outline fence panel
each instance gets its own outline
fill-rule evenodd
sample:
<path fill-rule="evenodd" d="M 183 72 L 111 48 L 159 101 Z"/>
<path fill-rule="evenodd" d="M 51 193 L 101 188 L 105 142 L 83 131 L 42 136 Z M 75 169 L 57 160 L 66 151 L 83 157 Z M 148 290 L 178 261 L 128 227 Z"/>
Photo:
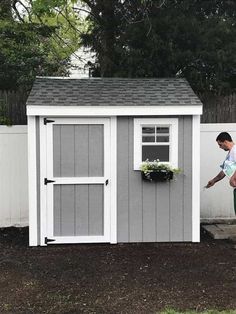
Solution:
<path fill-rule="evenodd" d="M 227 153 L 218 147 L 216 140 L 217 135 L 221 132 L 229 132 L 236 143 L 236 124 L 220 123 L 218 124 L 201 124 L 201 137 L 200 141 L 201 145 L 201 149 L 200 176 L 200 183 L 201 187 L 200 196 L 201 218 L 235 218 L 233 206 L 233 191 L 232 187 L 230 187 L 228 178 L 225 178 L 219 182 L 215 184 L 212 188 L 208 189 L 203 188 L 207 183 L 211 179 L 217 175 L 221 171 L 219 165 L 221 165 L 225 158 Z"/>
<path fill-rule="evenodd" d="M 0 90 L 0 103 L 1 111 L 3 111 L 6 117 L 10 120 L 11 124 L 16 125 L 26 125 L 27 123 L 26 110 L 26 101 L 29 93 L 24 90 L 10 91 L 6 91 Z"/>
<path fill-rule="evenodd" d="M 198 95 L 204 104 L 203 109 L 203 114 L 201 118 L 201 123 L 231 123 L 236 122 L 236 93 L 229 95 L 225 96 L 221 96 L 213 95 L 207 93 L 203 93 Z M 13 125 L 23 125 L 27 124 L 26 109 L 26 103 L 28 95 L 28 91 L 24 90 L 10 91 L 6 91 L 0 90 L 0 107 L 3 105 L 6 109 L 6 115 L 10 120 Z"/>
<path fill-rule="evenodd" d="M 23 226 L 28 225 L 28 173 L 27 166 L 28 168 L 27 155 L 27 126 L 14 126 L 10 127 L 4 126 L 0 126 L 0 199 L 0 227 L 17 226 Z"/>
<path fill-rule="evenodd" d="M 28 173 L 27 150 L 27 126 L 11 126 L 13 127 L 0 126 L 0 209 L 0 227 L 17 226 L 24 226 L 28 225 Z M 235 218 L 233 208 L 233 194 L 227 178 L 218 183 L 210 189 L 204 190 L 203 188 L 211 178 L 215 176 L 220 170 L 219 166 L 225 158 L 226 152 L 218 148 L 217 144 L 215 140 L 217 135 L 223 131 L 228 131 L 236 142 L 236 124 L 201 124 L 201 150 L 200 179 L 201 189 L 200 194 L 201 218 L 209 219 L 222 218 Z"/>
<path fill-rule="evenodd" d="M 205 94 L 199 95 L 204 105 L 203 106 L 203 114 L 201 118 L 201 122 L 204 123 L 232 123 L 236 122 L 236 95 L 235 93 L 230 95 L 224 96 L 215 96 L 207 94 Z"/>

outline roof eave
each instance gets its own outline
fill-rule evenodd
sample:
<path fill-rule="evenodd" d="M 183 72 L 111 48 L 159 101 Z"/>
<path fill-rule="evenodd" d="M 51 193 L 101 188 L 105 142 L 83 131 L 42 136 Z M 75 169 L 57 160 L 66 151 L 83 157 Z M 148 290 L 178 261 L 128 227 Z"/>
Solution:
<path fill-rule="evenodd" d="M 147 116 L 154 115 L 152 116 L 185 115 L 202 115 L 202 105 L 193 105 L 185 106 L 187 105 L 164 106 L 47 106 L 27 105 L 27 115 L 30 116 L 75 116 L 79 117 L 90 116 L 105 116 L 109 117 L 114 116 Z"/>

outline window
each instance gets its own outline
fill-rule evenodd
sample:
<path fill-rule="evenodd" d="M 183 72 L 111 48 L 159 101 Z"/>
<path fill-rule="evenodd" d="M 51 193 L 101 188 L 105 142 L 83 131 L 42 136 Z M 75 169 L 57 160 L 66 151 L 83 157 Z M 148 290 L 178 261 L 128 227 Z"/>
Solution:
<path fill-rule="evenodd" d="M 158 119 L 152 118 L 142 119 L 134 119 L 134 170 L 139 170 L 142 162 L 148 159 L 151 161 L 158 159 L 164 163 L 168 163 L 177 168 L 178 160 L 178 119 L 174 118 L 160 118 Z"/>

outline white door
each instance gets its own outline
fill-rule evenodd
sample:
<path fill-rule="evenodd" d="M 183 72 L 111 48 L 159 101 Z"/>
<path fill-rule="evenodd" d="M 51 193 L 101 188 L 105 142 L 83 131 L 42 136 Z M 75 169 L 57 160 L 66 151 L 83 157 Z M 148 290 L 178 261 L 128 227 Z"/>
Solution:
<path fill-rule="evenodd" d="M 43 184 L 46 197 L 46 229 L 45 244 L 68 243 L 79 243 L 110 242 L 110 130 L 110 119 L 106 118 L 51 118 L 48 120 L 44 118 L 46 145 L 46 163 L 45 176 Z"/>

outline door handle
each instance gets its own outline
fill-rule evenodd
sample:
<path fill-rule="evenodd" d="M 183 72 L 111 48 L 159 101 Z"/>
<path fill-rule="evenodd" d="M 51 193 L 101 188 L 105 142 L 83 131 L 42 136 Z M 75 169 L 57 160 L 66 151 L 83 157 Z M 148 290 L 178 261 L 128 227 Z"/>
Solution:
<path fill-rule="evenodd" d="M 106 186 L 107 186 L 109 182 L 108 178 L 105 182 Z"/>

